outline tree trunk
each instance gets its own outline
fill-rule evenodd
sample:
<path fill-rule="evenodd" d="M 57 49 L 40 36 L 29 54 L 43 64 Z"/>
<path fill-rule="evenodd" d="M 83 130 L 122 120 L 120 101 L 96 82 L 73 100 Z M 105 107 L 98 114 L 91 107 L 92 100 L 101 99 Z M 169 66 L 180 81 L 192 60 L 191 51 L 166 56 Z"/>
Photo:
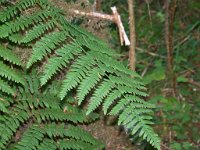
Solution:
<path fill-rule="evenodd" d="M 176 77 L 173 71 L 174 66 L 173 63 L 173 27 L 175 14 L 176 6 L 176 0 L 173 0 L 172 4 L 169 3 L 169 0 L 165 0 L 165 38 L 167 53 L 167 72 L 170 78 L 170 85 L 173 89 L 173 94 L 175 97 L 176 93 Z"/>
<path fill-rule="evenodd" d="M 129 19 L 130 23 L 129 21 L 130 27 L 129 25 L 130 29 L 130 43 L 129 58 L 129 66 L 131 70 L 135 71 L 136 56 L 135 56 L 136 40 L 135 25 L 134 7 L 134 0 L 128 0 L 129 15 Z"/>

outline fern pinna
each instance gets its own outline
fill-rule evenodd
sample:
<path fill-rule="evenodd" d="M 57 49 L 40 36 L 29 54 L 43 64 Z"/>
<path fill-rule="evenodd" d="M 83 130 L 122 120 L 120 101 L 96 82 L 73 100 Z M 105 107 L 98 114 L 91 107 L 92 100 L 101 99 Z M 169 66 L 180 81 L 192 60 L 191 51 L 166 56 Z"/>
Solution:
<path fill-rule="evenodd" d="M 16 92 L 12 87 L 12 83 L 17 83 L 23 85 L 24 85 L 24 80 L 21 75 L 19 67 L 23 66 L 22 65 L 20 62 L 19 58 L 16 57 L 12 52 L 12 51 L 2 44 L 0 44 L 0 91 L 3 91 L 5 93 L 15 95 L 16 93 Z M 18 72 L 14 71 L 14 67 L 17 71 L 18 68 Z"/>
<path fill-rule="evenodd" d="M 75 125 L 79 123 L 83 123 L 90 122 L 96 119 L 99 116 L 96 114 L 91 114 L 90 116 L 86 116 L 84 111 L 79 109 L 73 105 L 73 101 L 71 100 L 69 104 L 64 100 L 62 103 L 56 95 L 52 88 L 44 91 L 38 90 L 39 81 L 37 80 L 35 75 L 30 76 L 28 74 L 26 77 L 27 83 L 26 81 L 25 89 L 20 87 L 17 98 L 12 98 L 1 95 L 1 99 L 0 104 L 2 103 L 1 101 L 5 101 L 7 105 L 3 111 L 1 111 L 0 122 L 0 149 L 14 149 L 18 150 L 39 149 L 43 150 L 46 149 L 51 150 L 62 149 L 60 150 L 69 149 L 78 149 L 76 150 L 85 149 L 99 149 L 104 147 L 103 144 L 95 139 L 88 133 L 81 128 Z M 67 97 L 71 99 L 73 98 Z"/>
<path fill-rule="evenodd" d="M 66 95 L 70 93 L 72 89 L 76 89 L 78 105 L 81 105 L 86 99 L 86 97 L 90 96 L 90 98 L 86 114 L 88 115 L 101 105 L 103 106 L 104 114 L 115 115 L 119 115 L 118 124 L 124 126 L 133 135 L 138 135 L 149 142 L 158 149 L 160 149 L 160 140 L 159 138 L 150 125 L 153 124 L 151 115 L 155 106 L 143 100 L 142 97 L 146 96 L 145 87 L 141 81 L 140 76 L 126 67 L 121 63 L 117 61 L 119 55 L 98 38 L 74 25 L 73 25 L 66 21 L 62 11 L 50 5 L 48 1 L 44 0 L 22 0 L 14 5 L 5 8 L 0 14 L 0 20 L 1 24 L 0 29 L 0 38 L 9 40 L 11 42 L 24 46 L 32 47 L 32 54 L 29 59 L 27 65 L 27 69 L 29 69 L 36 66 L 33 64 L 44 64 L 43 75 L 40 76 L 40 82 L 43 87 L 55 78 L 59 73 L 66 72 L 62 84 L 59 96 L 61 100 L 65 99 Z"/>

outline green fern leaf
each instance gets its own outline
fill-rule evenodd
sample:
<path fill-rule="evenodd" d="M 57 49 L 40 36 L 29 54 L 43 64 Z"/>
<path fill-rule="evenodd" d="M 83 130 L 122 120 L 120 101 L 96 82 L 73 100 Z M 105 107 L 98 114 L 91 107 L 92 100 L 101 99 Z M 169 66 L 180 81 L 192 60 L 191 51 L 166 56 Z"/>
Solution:
<path fill-rule="evenodd" d="M 139 90 L 146 90 L 146 87 L 144 87 L 144 84 L 140 82 L 139 81 L 134 79 L 127 76 L 109 76 L 110 80 L 116 84 L 118 85 L 122 85 L 132 88 L 137 88 Z"/>
<path fill-rule="evenodd" d="M 69 138 L 72 138 L 77 140 L 81 140 L 91 144 L 100 144 L 98 141 L 87 132 L 84 130 L 82 128 L 70 125 L 66 127 L 64 124 L 56 125 L 58 124 L 53 123 L 51 124 L 49 124 L 44 127 L 44 129 L 47 134 L 50 138 L 59 136 L 61 137 L 65 137 L 65 136 Z"/>
<path fill-rule="evenodd" d="M 9 80 L 13 81 L 17 83 L 21 83 L 23 86 L 25 83 L 24 79 L 10 68 L 7 66 L 1 61 L 0 62 L 0 67 L 1 65 L 0 70 L 0 76 L 7 78 Z"/>
<path fill-rule="evenodd" d="M 20 126 L 20 122 L 21 123 L 25 122 L 28 118 L 27 112 L 26 112 L 23 110 L 19 108 L 15 108 L 13 112 L 11 112 L 8 116 L 2 115 L 0 117 L 1 122 L 0 127 L 1 138 L 0 143 L 2 143 L 4 145 L 8 143 L 8 142 L 12 137 L 14 133 Z M 24 108 L 26 109 L 25 106 Z"/>
<path fill-rule="evenodd" d="M 108 109 L 111 105 L 116 99 L 121 97 L 123 93 L 121 91 L 117 90 L 113 90 L 108 96 L 105 100 L 105 102 L 103 104 L 103 108 L 104 114 L 107 114 Z"/>
<path fill-rule="evenodd" d="M 4 22 L 11 19 L 12 18 L 19 12 L 19 10 L 25 9 L 29 7 L 34 5 L 35 4 L 37 0 L 22 0 L 14 6 L 9 6 L 11 7 L 6 8 L 6 11 L 4 10 L 0 12 L 0 21 L 3 22 Z"/>
<path fill-rule="evenodd" d="M 87 70 L 91 68 L 95 63 L 96 65 L 96 63 L 90 56 L 89 58 L 90 54 L 89 52 L 87 55 L 84 55 L 80 57 L 79 58 L 72 66 L 71 72 L 70 72 L 66 75 L 66 79 L 63 82 L 60 93 L 59 97 L 62 99 L 66 96 L 67 92 L 78 85 L 80 82 L 86 75 Z"/>
<path fill-rule="evenodd" d="M 111 50 L 105 43 L 101 42 L 101 41 L 100 39 L 99 41 L 97 37 L 93 37 L 93 35 L 89 34 L 88 36 L 88 33 L 83 33 L 87 35 L 86 36 L 82 36 L 82 44 L 86 46 L 90 49 L 93 50 L 95 55 L 98 53 L 101 53 L 99 54 L 104 55 L 108 57 L 119 57 L 120 55 L 113 50 Z"/>
<path fill-rule="evenodd" d="M 1 57 L 5 60 L 11 62 L 13 64 L 15 64 L 19 66 L 22 66 L 20 59 L 19 59 L 9 50 L 5 48 L 1 45 L 0 46 L 0 57 Z"/>
<path fill-rule="evenodd" d="M 37 118 L 37 119 L 40 123 L 40 120 L 47 121 L 45 120 L 56 121 L 70 121 L 76 123 L 81 122 L 79 123 L 83 123 L 85 120 L 85 116 L 84 118 L 83 113 L 72 113 L 74 112 L 68 113 L 70 112 L 66 113 L 63 113 L 63 111 L 58 109 L 49 109 L 45 108 L 47 109 L 40 110 L 40 114 L 37 114 L 37 111 L 35 112 L 34 113 Z"/>
<path fill-rule="evenodd" d="M 66 131 L 65 136 L 69 136 L 74 138 L 78 140 L 82 140 L 89 143 L 94 144 L 99 144 L 101 143 L 97 142 L 98 141 L 87 132 L 81 128 L 73 126 L 69 126 L 67 132 Z"/>
<path fill-rule="evenodd" d="M 78 55 L 81 51 L 81 49 L 74 44 L 70 44 L 68 45 L 64 45 L 60 50 L 59 48 L 56 52 L 57 55 L 60 55 L 60 57 L 56 57 L 50 58 L 48 64 L 46 65 L 44 70 L 45 74 L 40 78 L 41 82 L 41 85 L 45 85 L 50 78 L 51 80 L 51 77 L 64 67 L 66 67 L 66 66 L 70 61 L 70 60 L 74 58 L 74 55 Z"/>
<path fill-rule="evenodd" d="M 123 98 L 114 106 L 109 114 L 111 115 L 115 115 L 119 114 L 119 112 L 126 108 L 130 103 L 134 103 L 135 104 L 131 106 L 133 106 L 133 110 L 135 108 L 141 107 L 139 108 L 146 108 L 144 107 L 150 108 L 154 108 L 156 107 L 152 104 L 146 102 L 137 96 L 136 95 L 130 96 L 125 95 L 124 98 Z"/>
<path fill-rule="evenodd" d="M 124 73 L 128 75 L 132 75 L 133 76 L 138 77 L 140 76 L 136 73 L 132 71 L 126 67 L 122 64 L 118 62 L 119 61 L 113 59 L 113 58 L 106 55 L 102 54 L 98 52 L 97 51 L 95 55 L 92 56 L 95 58 L 99 61 L 100 61 L 105 65 L 109 67 L 111 67 L 115 69 L 117 71 Z"/>
<path fill-rule="evenodd" d="M 113 83 L 111 82 L 108 81 L 110 80 L 106 80 L 104 81 L 103 81 L 99 87 L 97 89 L 91 98 L 88 108 L 88 110 L 86 114 L 88 115 L 91 111 L 95 110 L 102 102 L 103 100 L 112 89 L 113 87 Z"/>
<path fill-rule="evenodd" d="M 7 100 L 0 97 L 0 111 L 4 113 L 8 113 L 9 112 L 8 107 L 10 104 L 8 100 L 7 102 Z M 0 81 L 0 86 L 1 84 L 1 79 Z M 1 90 L 1 89 L 0 88 L 0 90 Z"/>
<path fill-rule="evenodd" d="M 55 21 L 53 20 L 49 20 L 51 21 L 47 21 L 46 23 L 40 23 L 32 28 L 33 29 L 29 30 L 23 38 L 24 39 L 21 39 L 20 43 L 27 43 L 32 41 L 36 39 L 41 36 L 41 35 L 45 33 L 45 31 L 47 31 L 53 29 L 55 26 Z"/>
<path fill-rule="evenodd" d="M 0 0 L 0 4 L 4 3 L 8 0 Z"/>
<path fill-rule="evenodd" d="M 123 93 L 127 93 L 134 94 L 145 97 L 149 95 L 148 94 L 142 91 L 135 89 L 137 87 L 133 87 L 131 88 L 127 86 L 124 86 L 118 85 L 117 88 L 119 91 L 119 92 Z"/>
<path fill-rule="evenodd" d="M 47 150 L 45 149 L 52 150 L 56 150 L 57 148 L 55 141 L 51 139 L 44 138 L 41 143 L 37 146 L 37 150 Z"/>
<path fill-rule="evenodd" d="M 88 75 L 84 78 L 80 84 L 80 87 L 79 85 L 77 92 L 78 90 L 77 98 L 78 96 L 78 105 L 80 105 L 83 100 L 84 100 L 85 96 L 89 93 L 92 88 L 94 88 L 98 81 L 100 81 L 100 80 L 103 76 L 104 74 L 105 76 L 105 70 L 102 70 L 98 68 L 95 68 L 88 72 Z"/>
<path fill-rule="evenodd" d="M 14 34 L 11 33 L 9 37 L 8 37 L 11 42 L 19 44 L 22 42 L 19 42 L 23 39 L 23 35 L 19 33 L 12 33 Z"/>
<path fill-rule="evenodd" d="M 33 53 L 27 64 L 27 68 L 29 68 L 36 62 L 40 60 L 54 49 L 61 43 L 66 40 L 66 33 L 60 32 L 54 32 L 44 37 L 38 42 L 37 42 L 33 48 Z"/>
<path fill-rule="evenodd" d="M 79 150 L 83 149 L 84 150 L 96 150 L 100 148 L 102 148 L 102 146 L 100 145 L 92 145 L 88 143 L 82 142 L 84 141 L 79 141 L 72 139 L 68 140 L 65 140 L 59 141 L 59 149 L 63 150 L 68 149 L 72 149 Z"/>
<path fill-rule="evenodd" d="M 40 142 L 43 138 L 45 133 L 44 130 L 43 130 L 37 125 L 32 125 L 31 128 L 26 131 L 23 135 L 19 142 L 15 145 L 15 149 L 21 150 L 34 149 L 38 146 Z M 27 147 L 28 145 L 28 149 Z"/>
<path fill-rule="evenodd" d="M 14 33 L 21 30 L 25 30 L 29 25 L 34 24 L 46 19 L 47 18 L 52 15 L 53 15 L 53 13 L 49 13 L 46 11 L 38 11 L 40 12 L 36 12 L 34 15 L 28 16 L 22 16 L 13 21 L 8 22 L 5 24 L 1 26 L 0 27 L 0 38 L 4 38 L 8 36 L 10 35 L 8 34 Z"/>
<path fill-rule="evenodd" d="M 12 87 L 8 85 L 9 84 L 0 79 L 0 90 L 8 94 L 14 95 L 16 91 L 13 89 L 12 88 Z"/>

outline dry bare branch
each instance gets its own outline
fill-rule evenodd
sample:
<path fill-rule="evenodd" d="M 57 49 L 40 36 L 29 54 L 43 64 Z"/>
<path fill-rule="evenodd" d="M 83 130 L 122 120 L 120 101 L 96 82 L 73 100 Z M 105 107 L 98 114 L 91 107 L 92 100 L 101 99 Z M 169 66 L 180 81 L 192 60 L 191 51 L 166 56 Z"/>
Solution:
<path fill-rule="evenodd" d="M 117 8 L 115 7 L 111 7 L 112 13 L 114 14 L 110 15 L 102 13 L 94 12 L 85 12 L 77 10 L 70 10 L 70 12 L 74 14 L 83 16 L 94 17 L 106 20 L 113 22 L 117 25 L 119 30 L 120 40 L 121 45 L 125 44 L 126 45 L 130 45 L 130 42 L 126 33 L 124 27 L 122 23 L 121 18 L 118 12 L 117 13 Z"/>

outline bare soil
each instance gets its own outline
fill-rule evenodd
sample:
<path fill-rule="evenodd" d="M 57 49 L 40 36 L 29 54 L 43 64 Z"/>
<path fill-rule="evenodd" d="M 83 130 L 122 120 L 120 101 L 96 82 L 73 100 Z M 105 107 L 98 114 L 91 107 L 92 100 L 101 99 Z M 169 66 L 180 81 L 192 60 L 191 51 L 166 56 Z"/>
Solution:
<path fill-rule="evenodd" d="M 105 149 L 108 150 L 136 150 L 126 134 L 126 133 L 117 126 L 115 125 L 106 125 L 105 121 L 102 119 L 99 120 L 91 124 L 87 125 L 83 125 L 82 128 L 83 128 L 87 131 L 91 133 L 94 137 L 100 140 L 104 143 L 106 147 Z"/>

